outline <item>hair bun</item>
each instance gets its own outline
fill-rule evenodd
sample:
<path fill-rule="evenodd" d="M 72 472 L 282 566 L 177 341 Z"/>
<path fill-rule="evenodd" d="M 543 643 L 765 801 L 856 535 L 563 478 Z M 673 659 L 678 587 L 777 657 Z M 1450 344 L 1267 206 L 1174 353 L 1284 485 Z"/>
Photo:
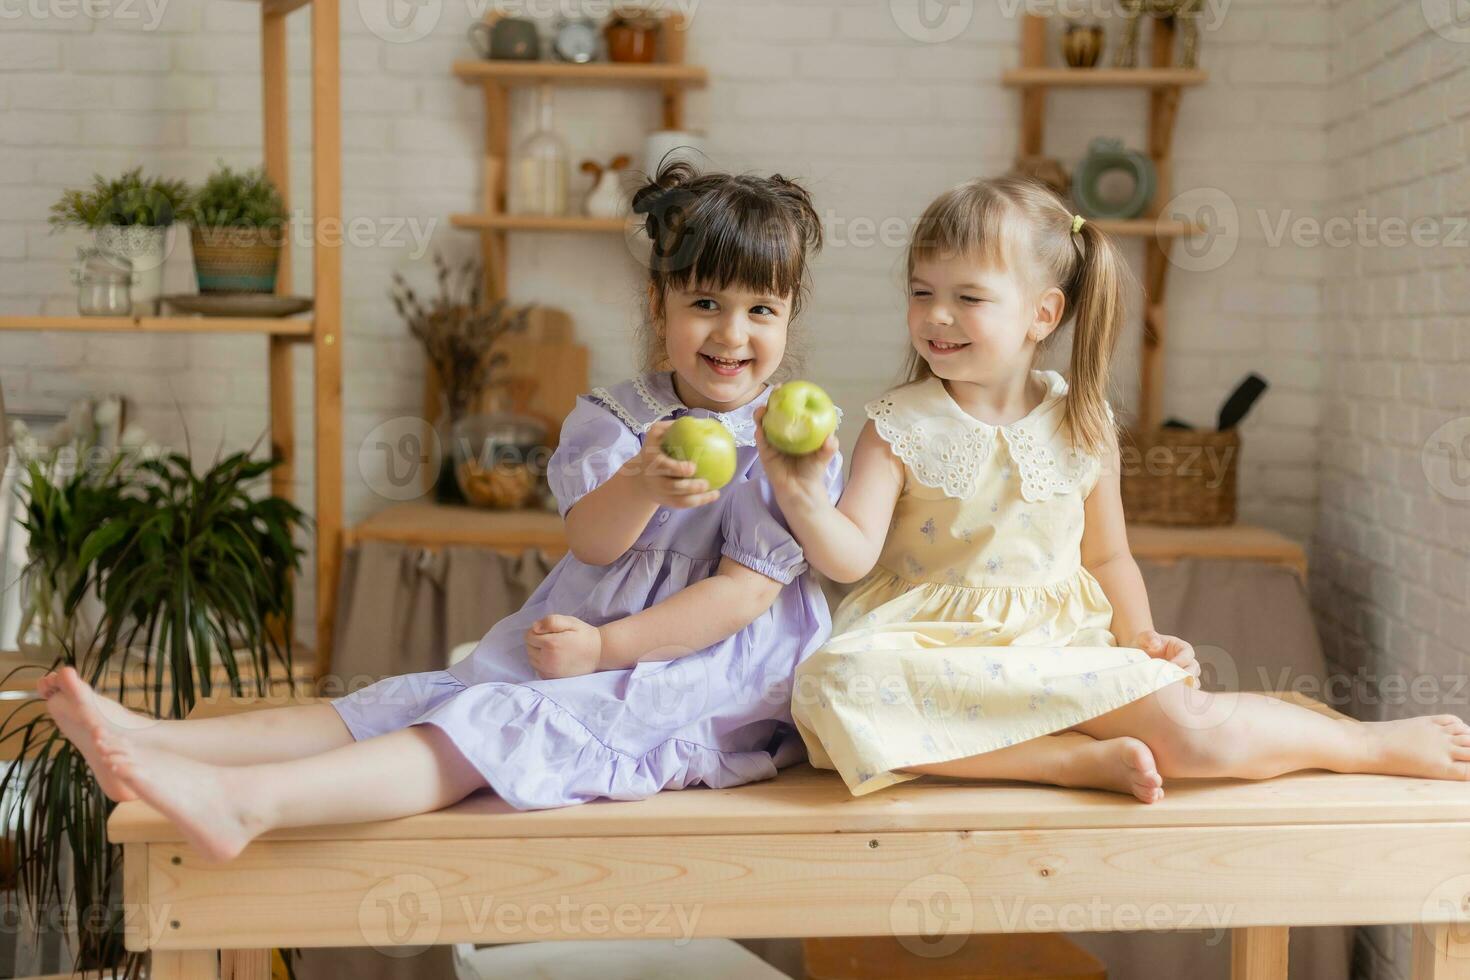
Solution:
<path fill-rule="evenodd" d="M 674 250 L 674 243 L 679 238 L 678 229 L 683 227 L 683 212 L 695 199 L 690 187 L 699 177 L 699 170 L 687 159 L 669 159 L 677 148 L 665 155 L 655 175 L 635 191 L 630 201 L 632 213 L 645 215 L 644 227 L 647 235 L 654 244 L 655 255 Z"/>

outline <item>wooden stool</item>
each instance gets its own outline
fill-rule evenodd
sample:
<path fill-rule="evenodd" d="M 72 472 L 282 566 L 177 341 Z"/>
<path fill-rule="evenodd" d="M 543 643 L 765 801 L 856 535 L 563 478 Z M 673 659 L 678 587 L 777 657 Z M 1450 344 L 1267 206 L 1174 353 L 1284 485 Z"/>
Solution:
<path fill-rule="evenodd" d="M 925 956 L 922 951 L 935 941 L 918 938 L 907 940 L 908 947 L 893 937 L 827 938 L 804 940 L 805 980 L 892 980 L 912 978 L 927 980 L 1106 980 L 1106 969 L 1101 962 L 1060 934 L 990 934 L 967 936 L 962 946 L 945 955 Z"/>

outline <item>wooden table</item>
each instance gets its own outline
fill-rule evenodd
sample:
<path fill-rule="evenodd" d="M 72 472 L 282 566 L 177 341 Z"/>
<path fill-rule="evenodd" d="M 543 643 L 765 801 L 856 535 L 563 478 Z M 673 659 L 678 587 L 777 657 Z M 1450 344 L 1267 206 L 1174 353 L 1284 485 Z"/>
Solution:
<path fill-rule="evenodd" d="M 155 978 L 215 978 L 222 963 L 224 978 L 265 978 L 270 947 L 379 946 L 590 938 L 783 937 L 1228 928 L 1232 930 L 1235 980 L 1284 980 L 1289 926 L 1414 923 L 1415 980 L 1470 978 L 1470 905 L 1470 784 L 1312 772 L 1261 782 L 1175 781 L 1163 803 L 1148 807 L 1114 794 L 1002 783 L 911 782 L 862 798 L 851 798 L 835 775 L 801 765 L 771 781 L 732 789 L 671 792 L 637 803 L 598 803 L 552 811 L 517 813 L 487 793 L 440 812 L 390 822 L 277 831 L 253 843 L 233 863 L 203 864 L 164 818 L 142 803 L 120 804 L 109 823 L 109 837 L 124 846 L 128 949 L 153 949 Z"/>

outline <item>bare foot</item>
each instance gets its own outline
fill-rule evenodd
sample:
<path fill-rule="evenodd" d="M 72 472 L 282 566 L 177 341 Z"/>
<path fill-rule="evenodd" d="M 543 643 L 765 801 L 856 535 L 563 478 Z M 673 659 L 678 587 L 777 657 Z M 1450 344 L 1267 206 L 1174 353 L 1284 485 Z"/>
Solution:
<path fill-rule="evenodd" d="M 251 794 L 241 786 L 240 769 L 227 781 L 221 768 L 161 750 L 139 745 L 128 737 L 105 731 L 99 738 L 99 748 L 106 765 L 134 793 L 170 819 L 179 828 L 188 843 L 208 860 L 222 862 L 235 858 L 260 831 L 260 823 L 252 818 L 246 803 Z"/>
<path fill-rule="evenodd" d="M 38 682 L 38 691 L 43 698 L 49 699 L 53 693 L 63 688 L 63 674 L 75 675 L 84 689 L 88 691 L 101 717 L 110 724 L 131 731 L 141 731 L 157 726 L 158 720 L 148 715 L 140 713 L 126 707 L 115 699 L 98 693 L 82 680 L 72 667 L 65 667 L 42 677 Z"/>
<path fill-rule="evenodd" d="M 1145 743 L 1136 738 L 1123 736 L 1104 740 L 1090 740 L 1080 744 L 1069 754 L 1060 774 L 1059 784 L 1070 787 L 1102 789 L 1132 795 L 1144 803 L 1156 803 L 1164 797 L 1163 780 L 1158 771 L 1152 752 Z"/>
<path fill-rule="evenodd" d="M 1462 781 L 1470 778 L 1470 726 L 1455 715 L 1433 715 L 1391 721 L 1361 723 L 1362 734 L 1367 743 L 1365 772 Z"/>
<path fill-rule="evenodd" d="M 70 666 L 45 676 L 38 683 L 38 690 L 46 701 L 47 710 L 60 731 L 83 755 L 105 794 L 114 801 L 123 802 L 137 797 L 122 781 L 117 779 L 100 756 L 98 740 L 103 733 L 115 727 L 103 706 L 105 702 Z M 115 705 L 119 710 L 132 714 L 120 705 Z"/>

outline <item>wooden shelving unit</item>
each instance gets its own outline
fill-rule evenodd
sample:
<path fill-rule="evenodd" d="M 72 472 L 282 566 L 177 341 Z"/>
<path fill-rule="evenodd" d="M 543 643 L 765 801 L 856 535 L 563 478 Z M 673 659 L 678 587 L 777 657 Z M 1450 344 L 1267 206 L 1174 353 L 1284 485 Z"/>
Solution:
<path fill-rule="evenodd" d="M 315 429 L 315 536 L 317 617 L 313 674 L 319 678 L 329 670 L 340 563 L 343 501 L 341 331 L 341 248 L 331 235 L 316 235 L 313 253 L 313 309 L 309 316 L 281 318 L 238 318 L 185 316 L 88 317 L 82 316 L 0 316 L 0 331 L 55 331 L 176 334 L 254 334 L 266 337 L 268 352 L 268 394 L 272 456 L 283 463 L 272 472 L 271 492 L 284 497 L 293 495 L 295 439 L 292 358 L 294 347 L 310 343 L 313 354 Z M 258 0 L 261 17 L 264 168 L 290 206 L 287 98 L 287 14 L 310 4 L 312 77 L 312 211 L 316 226 L 341 224 L 340 26 L 339 0 Z M 290 240 L 283 246 L 277 280 L 277 293 L 291 293 Z"/>
<path fill-rule="evenodd" d="M 505 232 L 516 231 L 619 233 L 627 229 L 628 221 L 620 218 L 607 219 L 582 216 L 542 216 L 489 213 L 485 214 L 455 214 L 451 216 L 451 224 L 455 227 L 470 230 Z"/>
<path fill-rule="evenodd" d="M 453 63 L 453 74 L 466 81 L 491 83 L 505 86 L 550 83 L 568 85 L 631 86 L 642 85 L 665 86 L 702 86 L 707 83 L 707 72 L 704 68 L 682 64 L 682 36 L 677 40 L 680 58 L 650 64 L 606 63 L 573 64 L 545 61 L 524 62 L 485 60 L 460 60 Z M 682 17 L 676 23 L 672 18 L 664 24 L 663 30 L 684 31 Z"/>
<path fill-rule="evenodd" d="M 684 63 L 685 20 L 677 12 L 666 16 L 660 28 L 662 60 L 648 64 L 596 63 L 581 65 L 546 61 L 524 62 L 484 60 L 456 60 L 452 71 L 463 83 L 480 86 L 485 108 L 485 144 L 483 162 L 483 197 L 479 213 L 453 215 L 453 226 L 480 232 L 488 296 L 503 297 L 506 291 L 507 234 L 511 232 L 621 232 L 625 222 L 594 219 L 574 215 L 551 217 L 506 214 L 506 201 L 509 141 L 508 89 L 518 86 L 548 84 L 562 86 L 653 87 L 661 91 L 662 124 L 665 129 L 680 129 L 684 123 L 684 96 L 687 89 L 707 85 L 707 70 Z"/>
<path fill-rule="evenodd" d="M 256 334 L 303 340 L 311 338 L 314 332 L 314 319 L 304 317 L 268 318 L 241 318 L 186 316 L 21 316 L 0 316 L 0 331 L 51 331 L 145 333 Z"/>
<path fill-rule="evenodd" d="M 1072 87 L 1175 88 L 1199 85 L 1207 80 L 1207 74 L 1203 70 L 1166 67 L 1144 68 L 1102 68 L 1082 69 L 1039 67 L 1023 67 L 1003 72 L 1002 81 L 1005 86 L 1023 88 Z"/>
<path fill-rule="evenodd" d="M 684 63 L 685 18 L 672 12 L 662 22 L 660 61 L 648 64 L 600 62 L 580 65 L 549 61 L 518 62 L 481 59 L 454 61 L 451 72 L 464 83 L 480 88 L 485 110 L 482 198 L 478 212 L 451 215 L 451 226 L 479 234 L 487 297 L 491 299 L 506 297 L 509 235 L 524 233 L 619 235 L 630 227 L 629 220 L 592 218 L 577 214 L 550 216 L 509 214 L 506 205 L 510 145 L 509 92 L 511 88 L 542 85 L 651 89 L 660 95 L 662 127 L 675 130 L 684 126 L 684 101 L 687 90 L 708 84 L 707 69 Z M 557 556 L 567 550 L 562 521 L 556 514 L 538 511 L 490 511 L 423 500 L 391 506 L 350 529 L 346 537 L 349 546 L 365 541 L 384 541 L 429 548 L 466 544 L 512 552 L 537 547 Z M 549 342 L 536 357 L 585 358 L 585 350 L 575 345 L 569 336 L 559 339 L 560 349 Z M 438 382 L 430 369 L 425 397 L 425 417 L 432 420 L 439 410 Z"/>
<path fill-rule="evenodd" d="M 347 548 L 364 541 L 381 541 L 432 549 L 461 545 L 515 552 L 538 547 L 557 558 L 568 548 L 563 521 L 557 513 L 546 511 L 499 511 L 415 501 L 398 504 L 384 509 L 351 529 L 344 540 Z"/>
<path fill-rule="evenodd" d="M 1126 527 L 1130 550 L 1135 559 L 1169 563 L 1185 558 L 1247 560 L 1282 566 L 1294 572 L 1305 582 L 1308 569 L 1307 557 L 1301 545 L 1279 533 L 1265 528 L 1237 524 L 1211 527 L 1172 527 L 1131 523 Z"/>
<path fill-rule="evenodd" d="M 1139 427 L 1155 428 L 1162 420 L 1164 305 L 1171 240 L 1201 230 L 1182 222 L 1159 220 L 1162 205 L 1172 197 L 1172 136 L 1183 89 L 1205 83 L 1209 75 L 1202 70 L 1173 67 L 1174 28 L 1170 20 L 1152 17 L 1151 67 L 1078 69 L 1046 67 L 1048 17 L 1026 13 L 1021 26 L 1021 67 L 1003 73 L 1002 83 L 1022 91 L 1020 155 L 1042 156 L 1048 90 L 1054 88 L 1140 88 L 1147 91 L 1149 100 L 1148 152 L 1157 173 L 1157 188 L 1146 219 L 1128 222 L 1098 221 L 1096 225 L 1111 234 L 1145 239 L 1145 298 Z"/>

